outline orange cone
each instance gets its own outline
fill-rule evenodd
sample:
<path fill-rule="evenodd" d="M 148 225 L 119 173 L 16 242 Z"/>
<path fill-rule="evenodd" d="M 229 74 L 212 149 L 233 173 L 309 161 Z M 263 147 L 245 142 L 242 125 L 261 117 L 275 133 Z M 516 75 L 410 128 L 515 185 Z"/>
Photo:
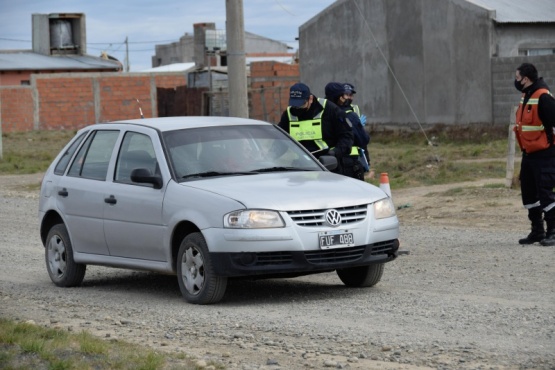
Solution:
<path fill-rule="evenodd" d="M 389 182 L 388 173 L 381 173 L 380 176 L 380 189 L 382 189 L 391 199 L 391 191 Z"/>

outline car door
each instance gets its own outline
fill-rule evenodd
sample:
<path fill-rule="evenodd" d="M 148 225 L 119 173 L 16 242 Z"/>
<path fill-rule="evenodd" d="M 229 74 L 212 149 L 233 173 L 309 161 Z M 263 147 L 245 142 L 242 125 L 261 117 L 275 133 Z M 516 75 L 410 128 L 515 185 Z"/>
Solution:
<path fill-rule="evenodd" d="M 103 213 L 107 188 L 106 179 L 112 154 L 120 132 L 119 130 L 96 130 L 88 136 L 75 157 L 66 175 L 62 176 L 56 187 L 57 205 L 65 219 L 75 252 L 95 254 L 108 255 L 109 251 L 104 238 L 103 221 Z"/>
<path fill-rule="evenodd" d="M 166 252 L 168 248 L 164 248 L 164 225 L 162 225 L 162 208 L 165 186 L 160 189 L 156 189 L 150 184 L 135 183 L 130 179 L 131 170 L 138 168 L 146 168 L 153 174 L 161 174 L 159 163 L 153 142 L 157 137 L 151 129 L 136 128 L 137 131 L 130 130 L 126 131 L 118 151 L 118 155 L 113 175 L 108 182 L 109 186 L 106 198 L 110 200 L 104 205 L 104 231 L 108 247 L 112 256 L 159 261 L 167 261 Z M 152 138 L 147 132 L 152 131 Z"/>

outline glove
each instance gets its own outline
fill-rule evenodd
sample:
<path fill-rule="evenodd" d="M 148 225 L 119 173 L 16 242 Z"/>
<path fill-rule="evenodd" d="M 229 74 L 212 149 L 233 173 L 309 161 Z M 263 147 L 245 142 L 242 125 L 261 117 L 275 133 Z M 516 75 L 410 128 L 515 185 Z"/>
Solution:
<path fill-rule="evenodd" d="M 367 117 L 365 115 L 361 115 L 360 117 L 360 121 L 363 127 L 364 125 L 365 127 L 365 125 L 367 121 Z"/>

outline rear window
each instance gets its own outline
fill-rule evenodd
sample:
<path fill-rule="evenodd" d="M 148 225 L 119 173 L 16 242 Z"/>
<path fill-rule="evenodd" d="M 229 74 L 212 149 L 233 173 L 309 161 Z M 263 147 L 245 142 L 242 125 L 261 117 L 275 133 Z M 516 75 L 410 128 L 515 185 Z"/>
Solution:
<path fill-rule="evenodd" d="M 54 173 L 58 175 L 63 175 L 65 172 L 71 158 L 87 134 L 85 133 L 80 134 L 67 149 L 56 165 L 55 170 L 54 168 Z"/>

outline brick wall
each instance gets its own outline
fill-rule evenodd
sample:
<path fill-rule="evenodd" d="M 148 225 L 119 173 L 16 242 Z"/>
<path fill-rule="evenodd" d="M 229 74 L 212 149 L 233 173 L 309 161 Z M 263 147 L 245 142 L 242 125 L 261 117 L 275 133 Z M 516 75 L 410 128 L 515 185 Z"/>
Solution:
<path fill-rule="evenodd" d="M 256 62 L 251 64 L 250 69 L 250 78 L 251 80 L 249 94 L 249 104 L 250 118 L 263 120 L 274 123 L 278 123 L 282 113 L 287 107 L 289 98 L 289 88 L 294 84 L 298 82 L 300 77 L 299 65 L 292 65 L 276 62 L 269 61 L 267 62 Z"/>
<path fill-rule="evenodd" d="M 0 87 L 0 121 L 2 125 L 2 132 L 29 131 L 34 128 L 33 91 L 32 87 Z"/>
<path fill-rule="evenodd" d="M 139 106 L 145 117 L 154 117 L 158 116 L 156 87 L 174 88 L 188 84 L 184 73 L 169 72 L 152 74 L 148 73 L 127 74 L 117 73 L 75 73 L 35 74 L 31 76 L 31 85 L 27 87 L 0 87 L 0 122 L 3 132 L 28 131 L 35 129 L 77 129 L 93 123 L 136 118 L 140 118 Z"/>
<path fill-rule="evenodd" d="M 149 76 L 138 76 L 131 78 L 124 76 L 119 77 L 107 76 L 107 77 L 97 77 L 98 88 L 97 111 L 99 122 L 106 122 L 120 120 L 130 118 L 140 118 L 140 107 L 145 117 L 153 117 L 156 111 L 150 103 L 151 98 L 150 93 L 151 86 Z"/>
<path fill-rule="evenodd" d="M 93 123 L 95 119 L 93 83 L 91 78 L 58 77 L 54 75 L 54 77 L 33 77 L 35 87 L 37 91 L 37 95 L 39 115 L 39 129 L 45 129 L 74 128 L 78 128 L 88 123 Z"/>
<path fill-rule="evenodd" d="M 77 73 L 37 74 L 31 75 L 31 85 L 27 87 L 0 87 L 0 122 L 3 132 L 28 131 L 35 129 L 77 129 L 93 123 L 139 118 L 141 109 L 145 117 L 158 117 L 157 88 L 175 89 L 188 84 L 185 73 L 175 72 L 166 73 Z M 251 65 L 251 87 L 249 91 L 250 118 L 260 119 L 275 123 L 279 122 L 281 114 L 287 106 L 290 86 L 299 81 L 299 66 L 273 62 L 256 62 Z M 185 104 L 189 115 L 202 114 L 203 103 L 202 99 L 203 89 L 188 89 L 187 94 L 181 94 L 177 104 Z"/>

